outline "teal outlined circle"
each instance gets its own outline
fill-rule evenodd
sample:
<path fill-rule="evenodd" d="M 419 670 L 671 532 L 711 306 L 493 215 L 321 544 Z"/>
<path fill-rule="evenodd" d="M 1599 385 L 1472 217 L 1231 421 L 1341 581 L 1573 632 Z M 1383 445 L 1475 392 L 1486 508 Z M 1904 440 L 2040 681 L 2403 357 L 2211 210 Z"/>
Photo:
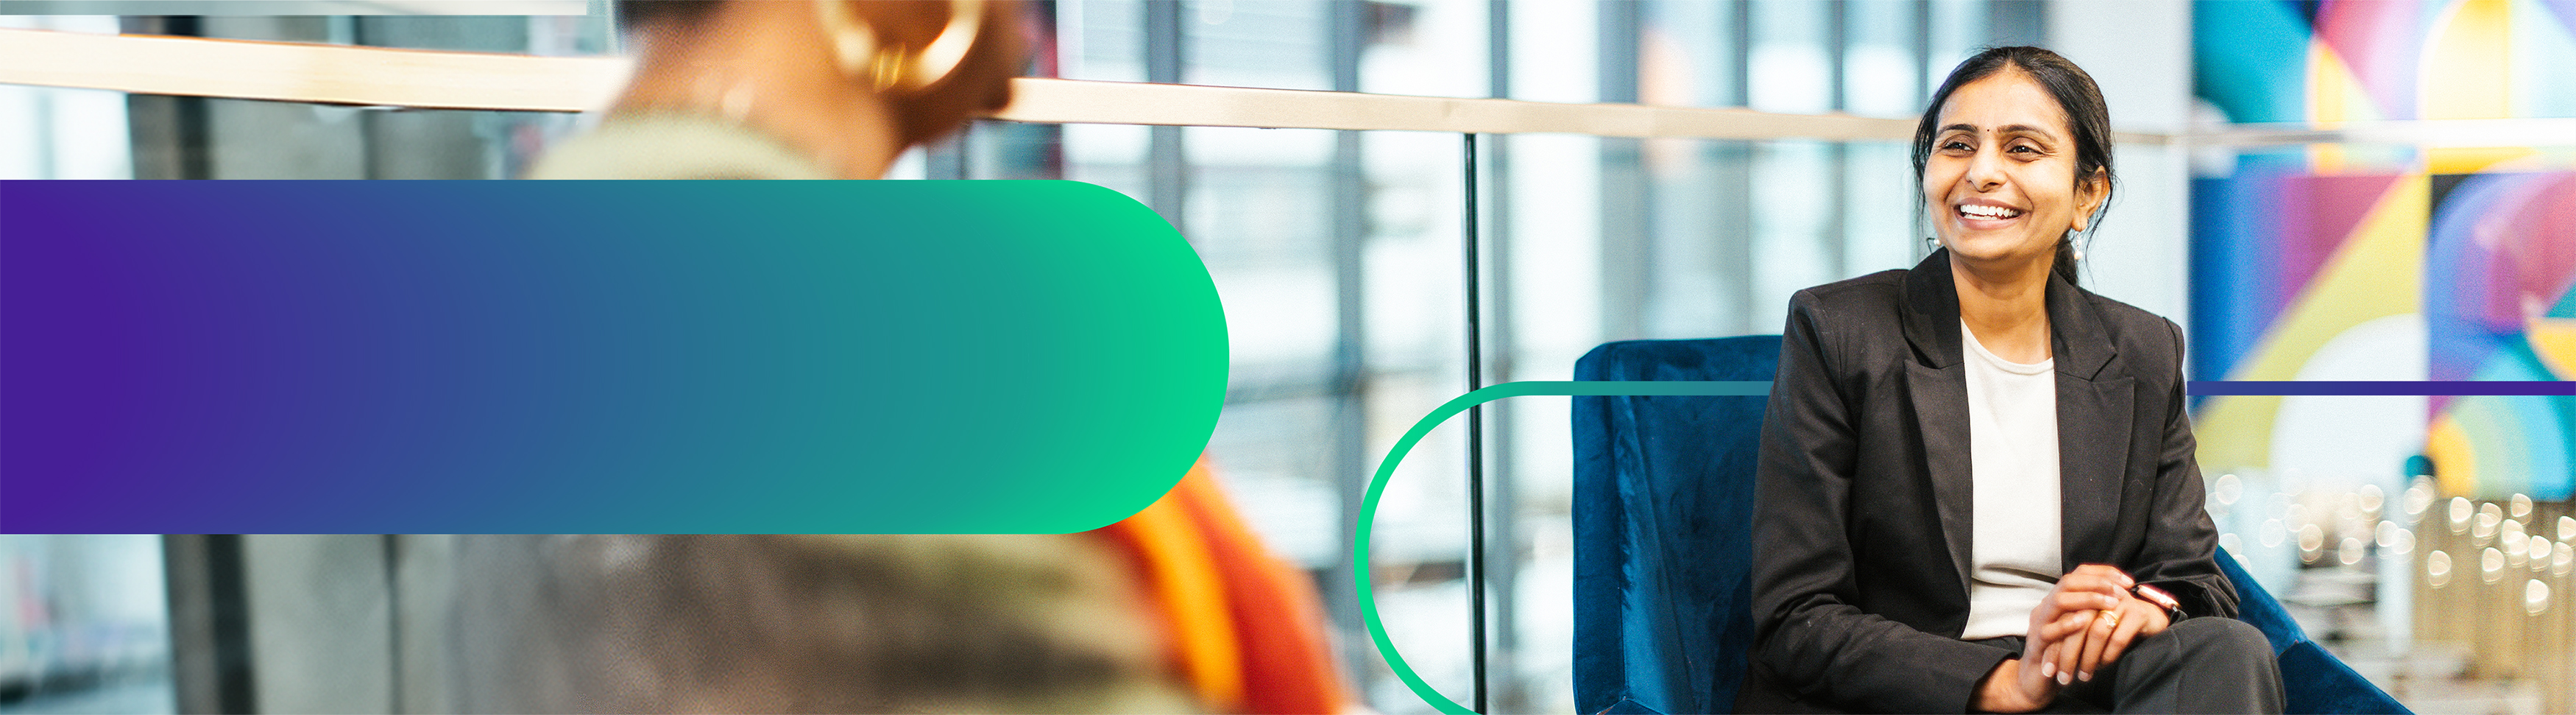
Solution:
<path fill-rule="evenodd" d="M 1415 444 L 1448 418 L 1477 405 L 1503 398 L 1534 395 L 1565 396 L 1757 396 L 1767 394 L 1772 384 L 1768 381 L 1522 381 L 1491 385 L 1454 398 L 1419 420 L 1392 448 L 1368 485 L 1358 517 L 1353 558 L 1355 585 L 1365 627 L 1377 651 L 1396 675 L 1419 697 L 1442 712 L 1459 715 L 1475 713 L 1431 688 L 1402 658 L 1385 632 L 1373 593 L 1371 574 L 1370 539 L 1379 499 L 1395 468 Z"/>

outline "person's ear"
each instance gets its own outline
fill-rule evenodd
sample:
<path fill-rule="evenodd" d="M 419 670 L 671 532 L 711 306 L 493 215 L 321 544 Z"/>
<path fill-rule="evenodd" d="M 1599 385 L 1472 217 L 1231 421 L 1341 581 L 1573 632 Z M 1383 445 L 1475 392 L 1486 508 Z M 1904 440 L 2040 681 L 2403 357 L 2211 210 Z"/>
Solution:
<path fill-rule="evenodd" d="M 2106 170 L 2097 168 L 2091 175 L 2078 182 L 2077 189 L 2079 204 L 2072 226 L 2073 231 L 2081 232 L 2087 229 L 2090 221 L 2105 201 L 2109 193 L 2109 181 Z"/>

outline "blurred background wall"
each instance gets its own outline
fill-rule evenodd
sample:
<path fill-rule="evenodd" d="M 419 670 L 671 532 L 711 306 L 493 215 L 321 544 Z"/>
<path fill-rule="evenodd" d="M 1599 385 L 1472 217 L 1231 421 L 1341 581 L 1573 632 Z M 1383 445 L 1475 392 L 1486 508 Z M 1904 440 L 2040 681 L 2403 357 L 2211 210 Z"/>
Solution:
<path fill-rule="evenodd" d="M 2203 380 L 2564 380 L 2576 377 L 2576 155 L 2566 118 L 2575 117 L 2576 5 L 2568 2 L 2328 2 L 2313 3 L 2202 3 L 2194 9 L 2194 80 L 2203 120 L 2345 132 L 2344 142 L 2204 148 L 2193 155 L 2191 257 L 2193 369 Z M 2296 585 L 2293 599 L 2321 609 L 2308 626 L 2384 653 L 2409 652 L 2409 669 L 2466 673 L 2497 684 L 2520 709 L 2568 710 L 2568 540 L 2576 531 L 2565 507 L 2576 478 L 2576 398 L 2561 396 L 2387 396 L 2206 397 L 2196 406 L 2203 468 L 2214 476 L 2227 545 L 2267 581 Z"/>

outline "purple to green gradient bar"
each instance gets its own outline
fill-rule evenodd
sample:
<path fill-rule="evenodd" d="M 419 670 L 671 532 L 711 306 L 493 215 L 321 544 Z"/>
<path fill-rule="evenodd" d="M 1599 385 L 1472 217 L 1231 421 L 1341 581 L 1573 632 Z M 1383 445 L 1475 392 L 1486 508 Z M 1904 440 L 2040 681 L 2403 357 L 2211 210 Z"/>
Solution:
<path fill-rule="evenodd" d="M 2187 384 L 2187 393 L 2197 396 L 2565 396 L 2576 395 L 2576 382 L 2562 381 L 2192 381 Z"/>
<path fill-rule="evenodd" d="M 1228 341 L 1215 286 L 1193 249 L 1152 211 L 1106 188 L 1065 181 L 565 182 L 64 182 L 0 182 L 0 533 L 1058 533 L 1096 528 L 1150 505 L 1189 469 L 1210 437 L 1225 393 Z"/>

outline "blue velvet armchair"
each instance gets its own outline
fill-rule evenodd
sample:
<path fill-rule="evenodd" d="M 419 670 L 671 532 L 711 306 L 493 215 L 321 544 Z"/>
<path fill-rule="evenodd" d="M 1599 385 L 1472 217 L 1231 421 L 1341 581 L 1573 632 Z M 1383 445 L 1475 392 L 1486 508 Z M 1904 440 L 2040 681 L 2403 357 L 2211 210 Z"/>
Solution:
<path fill-rule="evenodd" d="M 1576 704 L 1580 713 L 1719 713 L 1731 710 L 1744 673 L 1752 635 L 1749 572 L 1756 461 L 1765 397 L 1616 396 L 1573 398 L 1575 581 L 1574 679 Z M 2263 630 L 2280 656 L 2289 713 L 2395 713 L 2407 709 L 2311 641 L 2271 596 L 2221 550 L 2218 558 L 2239 591 L 2243 619 Z M 1776 370 L 1779 336 L 1749 336 L 1723 339 L 1610 342 L 1593 350 L 1577 363 L 1575 379 L 1602 381 L 1771 380 Z"/>

